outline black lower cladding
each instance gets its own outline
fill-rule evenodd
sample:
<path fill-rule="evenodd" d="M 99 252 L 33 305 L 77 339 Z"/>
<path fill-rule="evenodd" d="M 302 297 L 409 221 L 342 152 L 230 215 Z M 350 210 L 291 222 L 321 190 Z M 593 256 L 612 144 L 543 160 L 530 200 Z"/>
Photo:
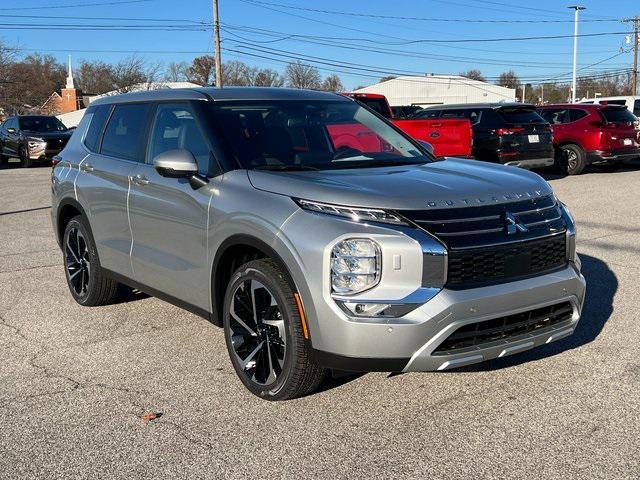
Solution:
<path fill-rule="evenodd" d="M 498 340 L 506 340 L 510 338 L 529 333 L 534 333 L 541 329 L 552 326 L 571 319 L 573 314 L 573 308 L 570 302 L 564 302 L 557 304 L 529 311 L 465 325 L 459 328 L 434 350 L 433 355 L 448 355 L 456 353 L 456 351 L 473 347 L 481 348 L 485 345 Z"/>
<path fill-rule="evenodd" d="M 566 251 L 566 237 L 564 233 L 550 237 L 524 242 L 472 249 L 458 250 L 450 250 L 448 257 L 448 275 L 445 287 L 456 290 L 474 288 L 516 280 L 546 273 L 565 268 L 567 264 Z"/>

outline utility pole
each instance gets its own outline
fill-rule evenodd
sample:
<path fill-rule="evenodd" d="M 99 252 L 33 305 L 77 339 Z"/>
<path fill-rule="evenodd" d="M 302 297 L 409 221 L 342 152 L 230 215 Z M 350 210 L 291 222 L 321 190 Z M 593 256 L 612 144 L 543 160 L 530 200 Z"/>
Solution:
<path fill-rule="evenodd" d="M 218 88 L 223 88 L 222 71 L 221 50 L 220 39 L 219 16 L 219 9 L 218 0 L 213 0 L 213 8 L 214 30 L 214 44 L 215 62 L 216 84 Z"/>
<path fill-rule="evenodd" d="M 573 66 L 572 89 L 572 103 L 576 103 L 576 99 L 577 87 L 576 83 L 577 71 L 577 56 L 578 34 L 578 30 L 579 10 L 586 10 L 586 7 L 582 6 L 575 5 L 573 6 L 569 6 L 570 9 L 574 9 L 574 37 L 573 60 Z"/>
<path fill-rule="evenodd" d="M 522 86 L 522 103 L 525 103 L 525 97 L 526 87 L 526 83 L 523 83 Z"/>
<path fill-rule="evenodd" d="M 636 15 L 633 20 L 634 26 L 634 56 L 632 78 L 632 95 L 637 95 L 638 77 L 638 61 L 639 39 L 639 19 Z"/>

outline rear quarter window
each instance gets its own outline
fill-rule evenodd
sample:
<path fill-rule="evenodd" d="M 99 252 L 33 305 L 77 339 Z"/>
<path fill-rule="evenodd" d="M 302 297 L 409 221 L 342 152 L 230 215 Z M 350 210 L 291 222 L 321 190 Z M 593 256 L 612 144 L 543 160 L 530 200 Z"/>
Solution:
<path fill-rule="evenodd" d="M 91 107 L 94 110 L 87 113 L 92 113 L 92 118 L 86 133 L 84 142 L 86 147 L 93 152 L 99 152 L 100 142 L 105 124 L 108 118 L 111 109 L 111 105 L 100 105 L 102 106 Z"/>
<path fill-rule="evenodd" d="M 150 113 L 152 108 L 151 104 L 126 104 L 115 106 L 104 133 L 101 149 L 102 154 L 133 161 L 144 162 L 144 156 L 146 141 L 146 136 Z"/>

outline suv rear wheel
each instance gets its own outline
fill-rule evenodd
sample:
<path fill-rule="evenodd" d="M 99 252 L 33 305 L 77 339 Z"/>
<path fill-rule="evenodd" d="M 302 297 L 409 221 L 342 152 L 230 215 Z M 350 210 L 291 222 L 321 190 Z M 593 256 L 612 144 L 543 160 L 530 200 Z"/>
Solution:
<path fill-rule="evenodd" d="M 66 226 L 63 238 L 63 254 L 66 277 L 69 289 L 76 302 L 84 306 L 99 306 L 111 303 L 116 299 L 118 288 L 118 282 L 106 276 L 100 265 L 94 240 L 85 218 L 81 216 L 76 216 L 70 220 Z"/>
<path fill-rule="evenodd" d="M 557 162 L 562 171 L 570 175 L 577 175 L 582 173 L 586 166 L 586 155 L 583 149 L 577 145 L 573 144 L 568 144 L 559 147 L 557 153 Z"/>
<path fill-rule="evenodd" d="M 270 259 L 262 259 L 243 264 L 232 276 L 224 300 L 223 324 L 226 342 L 233 366 L 242 383 L 254 394 L 267 400 L 287 400 L 308 394 L 315 391 L 325 376 L 325 369 L 315 364 L 310 357 L 310 349 L 304 337 L 301 317 L 292 286 L 280 267 Z"/>

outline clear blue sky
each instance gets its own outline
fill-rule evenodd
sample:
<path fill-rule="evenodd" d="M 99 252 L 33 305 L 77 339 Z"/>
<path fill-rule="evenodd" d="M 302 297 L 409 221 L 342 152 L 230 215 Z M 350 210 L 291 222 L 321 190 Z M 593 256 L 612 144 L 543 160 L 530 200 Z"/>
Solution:
<path fill-rule="evenodd" d="M 471 68 L 479 69 L 489 78 L 511 67 L 523 78 L 534 80 L 571 72 L 572 38 L 518 41 L 453 43 L 408 42 L 418 40 L 460 40 L 534 36 L 571 35 L 573 31 L 573 12 L 565 8 L 572 3 L 553 0 L 526 2 L 511 0 L 371 0 L 367 2 L 271 0 L 261 0 L 263 6 L 240 0 L 220 0 L 223 44 L 228 51 L 223 52 L 223 60 L 241 59 L 253 65 L 283 70 L 284 64 L 272 58 L 284 61 L 298 53 L 315 57 L 314 61 L 358 63 L 360 68 L 396 72 L 458 73 Z M 65 24 L 94 25 L 188 25 L 183 20 L 212 22 L 211 0 L 134 0 L 124 4 L 122 0 L 112 0 L 111 5 L 96 5 L 110 0 L 24 0 L 2 7 L 0 14 L 0 40 L 24 48 L 52 54 L 64 62 L 70 52 L 76 63 L 82 58 L 116 61 L 129 54 L 82 52 L 78 50 L 164 51 L 161 53 L 142 53 L 151 62 L 189 61 L 197 53 L 212 52 L 211 31 L 141 31 L 134 27 L 113 31 L 68 31 L 45 28 L 18 30 L 7 27 L 9 23 L 58 25 Z M 581 15 L 580 34 L 630 31 L 631 25 L 614 21 L 601 22 L 593 20 L 615 20 L 640 14 L 640 3 L 629 0 L 585 0 L 580 3 L 588 8 Z M 580 38 L 579 63 L 583 73 L 596 73 L 631 67 L 632 55 L 627 53 L 594 66 L 588 66 L 614 55 L 625 45 L 625 35 L 606 35 Z M 338 72 L 347 88 L 372 83 L 384 72 L 352 71 L 353 66 L 340 67 L 318 64 L 323 75 L 339 70 L 352 72 Z M 383 16 L 478 20 L 545 21 L 550 23 L 465 23 L 354 16 L 286 8 L 287 6 Z M 41 18 L 23 18 L 16 15 L 83 17 L 79 19 Z M 88 19 L 88 17 L 123 17 L 131 20 Z M 265 34 L 247 31 L 245 27 L 270 30 Z M 284 37 L 290 34 L 315 36 L 319 38 Z M 247 56 L 250 52 L 270 59 Z"/>

